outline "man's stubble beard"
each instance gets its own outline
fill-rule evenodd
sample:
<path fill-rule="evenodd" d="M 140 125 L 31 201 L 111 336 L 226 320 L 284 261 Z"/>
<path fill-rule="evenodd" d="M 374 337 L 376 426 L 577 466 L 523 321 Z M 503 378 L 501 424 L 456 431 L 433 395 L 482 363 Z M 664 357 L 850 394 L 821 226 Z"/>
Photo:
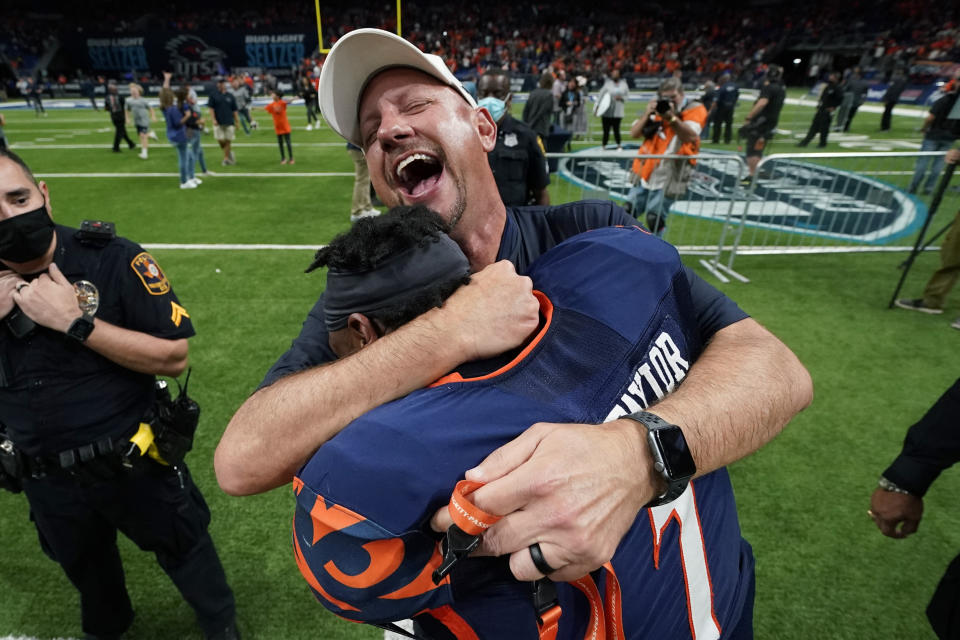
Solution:
<path fill-rule="evenodd" d="M 449 226 L 451 234 L 454 231 L 461 220 L 465 212 L 467 201 L 466 187 L 460 176 L 456 174 L 455 181 L 457 197 L 450 212 L 449 219 Z"/>

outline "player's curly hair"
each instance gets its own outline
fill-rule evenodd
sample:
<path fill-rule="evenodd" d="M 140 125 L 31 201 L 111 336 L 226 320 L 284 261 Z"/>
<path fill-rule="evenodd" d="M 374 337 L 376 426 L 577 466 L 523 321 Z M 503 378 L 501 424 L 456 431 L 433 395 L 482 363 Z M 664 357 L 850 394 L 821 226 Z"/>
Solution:
<path fill-rule="evenodd" d="M 449 225 L 439 214 L 422 205 L 394 207 L 384 214 L 376 217 L 362 218 L 356 222 L 350 230 L 335 237 L 329 245 L 318 250 L 307 272 L 322 266 L 338 271 L 349 272 L 361 272 L 375 269 L 388 259 L 416 246 L 422 247 L 441 235 L 449 232 Z M 469 283 L 470 276 L 457 275 L 437 282 L 432 286 L 418 290 L 396 304 L 367 315 L 370 319 L 379 323 L 384 330 L 393 330 L 432 308 L 438 307 L 461 286 Z"/>

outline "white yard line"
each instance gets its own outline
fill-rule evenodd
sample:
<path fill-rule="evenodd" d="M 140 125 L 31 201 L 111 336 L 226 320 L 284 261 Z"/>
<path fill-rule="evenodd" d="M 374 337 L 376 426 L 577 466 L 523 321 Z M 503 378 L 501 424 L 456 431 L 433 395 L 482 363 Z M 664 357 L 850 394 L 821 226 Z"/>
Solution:
<path fill-rule="evenodd" d="M 188 244 L 166 243 L 142 243 L 142 246 L 150 250 L 309 250 L 314 251 L 326 245 L 295 245 L 273 244 L 235 244 L 215 243 L 203 244 L 205 243 Z"/>
<path fill-rule="evenodd" d="M 31 142 L 22 141 L 10 144 L 10 149 L 51 150 L 94 149 L 109 149 L 110 142 L 99 144 L 35 144 Z M 346 142 L 296 142 L 297 147 L 341 147 L 346 148 Z M 262 147 L 277 148 L 276 142 L 266 143 L 233 142 L 232 147 L 237 148 L 249 148 Z M 218 144 L 211 140 L 201 145 L 206 148 L 218 148 Z M 168 143 L 155 141 L 151 146 L 166 147 Z M 10 128 L 7 126 L 8 133 Z"/>
<path fill-rule="evenodd" d="M 38 173 L 34 175 L 39 178 L 162 178 L 179 177 L 179 173 L 173 172 L 116 173 L 96 172 L 88 173 Z M 288 173 L 272 172 L 221 172 L 210 175 L 211 179 L 227 177 L 242 178 L 258 177 L 275 178 L 304 177 L 354 177 L 354 172 L 292 172 Z"/>

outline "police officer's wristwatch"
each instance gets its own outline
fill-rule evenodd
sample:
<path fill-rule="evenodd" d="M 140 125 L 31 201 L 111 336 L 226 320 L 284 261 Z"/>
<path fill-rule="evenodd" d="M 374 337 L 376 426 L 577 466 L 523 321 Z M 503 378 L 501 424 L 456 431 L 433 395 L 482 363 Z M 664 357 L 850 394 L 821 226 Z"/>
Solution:
<path fill-rule="evenodd" d="M 94 324 L 93 315 L 85 313 L 74 320 L 66 331 L 66 335 L 81 343 L 85 342 L 94 329 Z"/>
<path fill-rule="evenodd" d="M 638 422 L 647 429 L 647 440 L 652 456 L 654 469 L 663 477 L 667 485 L 666 490 L 647 504 L 645 508 L 666 504 L 678 498 L 686 489 L 690 481 L 696 472 L 696 467 L 682 431 L 677 425 L 670 424 L 655 414 L 644 411 L 622 416 Z"/>

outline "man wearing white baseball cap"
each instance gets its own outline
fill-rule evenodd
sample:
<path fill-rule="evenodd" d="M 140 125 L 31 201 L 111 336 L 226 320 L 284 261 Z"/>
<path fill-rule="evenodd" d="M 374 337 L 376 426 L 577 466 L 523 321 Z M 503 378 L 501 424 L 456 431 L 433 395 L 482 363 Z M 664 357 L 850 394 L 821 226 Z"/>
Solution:
<path fill-rule="evenodd" d="M 264 491 L 289 482 L 300 466 L 325 442 L 356 416 L 426 385 L 466 361 L 503 352 L 522 343 L 538 325 L 537 303 L 523 274 L 534 259 L 564 239 L 593 228 L 637 223 L 611 201 L 587 201 L 555 206 L 507 208 L 500 199 L 486 155 L 496 142 L 496 125 L 487 110 L 478 107 L 440 59 L 387 31 L 360 29 L 343 36 L 331 50 L 321 72 L 319 98 L 324 117 L 333 129 L 364 150 L 374 187 L 386 206 L 423 204 L 445 216 L 474 271 L 471 284 L 460 288 L 446 303 L 345 359 L 334 362 L 323 320 L 323 298 L 314 307 L 289 351 L 273 366 L 259 388 L 234 415 L 218 447 L 214 461 L 219 482 L 226 492 L 239 495 Z M 540 578 L 549 566 L 552 580 L 574 580 L 607 562 L 639 511 L 672 482 L 655 464 L 647 428 L 623 417 L 602 425 L 543 425 L 498 450 L 465 477 L 487 484 L 472 494 L 479 509 L 506 516 L 485 533 L 480 551 L 510 556 L 510 569 L 520 581 Z M 651 412 L 680 429 L 701 475 L 752 453 L 776 435 L 813 398 L 810 376 L 788 347 L 740 310 L 735 303 L 687 269 L 702 340 L 710 343 L 678 388 L 651 407 Z M 434 518 L 434 528 L 444 531 L 451 522 L 445 509 Z M 630 412 L 653 404 L 653 397 L 627 404 Z M 528 547 L 541 551 L 535 561 Z"/>

